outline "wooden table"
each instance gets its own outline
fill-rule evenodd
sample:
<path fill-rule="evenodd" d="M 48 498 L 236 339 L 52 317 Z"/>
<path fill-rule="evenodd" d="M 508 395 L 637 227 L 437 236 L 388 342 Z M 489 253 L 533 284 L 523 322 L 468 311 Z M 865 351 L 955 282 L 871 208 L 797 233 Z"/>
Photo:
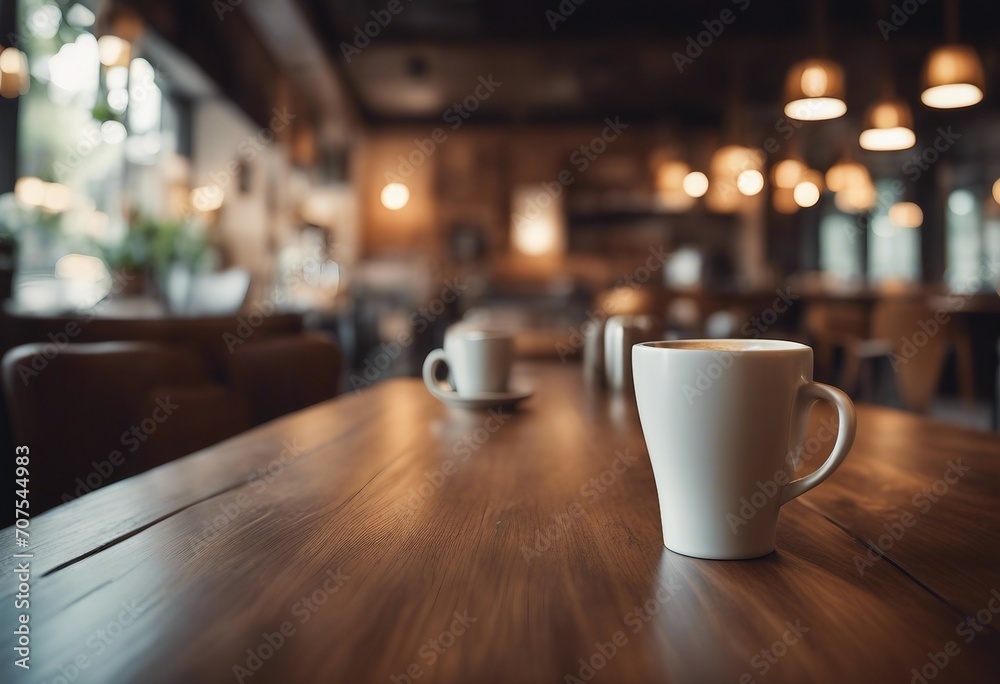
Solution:
<path fill-rule="evenodd" d="M 98 491 L 38 517 L 31 524 L 31 678 L 12 667 L 12 558 L 3 558 L 3 681 L 144 682 L 901 682 L 995 682 L 1000 671 L 1000 444 L 995 437 L 886 409 L 860 407 L 857 444 L 847 462 L 826 484 L 784 507 L 775 555 L 750 562 L 711 562 L 679 556 L 662 547 L 654 482 L 633 405 L 584 389 L 579 366 L 525 366 L 538 391 L 517 413 L 463 413 L 444 408 L 415 380 L 397 380 L 299 412 L 179 461 Z M 816 467 L 830 447 L 818 416 L 806 468 Z M 10 527 L 2 533 L 4 549 L 14 549 Z"/>

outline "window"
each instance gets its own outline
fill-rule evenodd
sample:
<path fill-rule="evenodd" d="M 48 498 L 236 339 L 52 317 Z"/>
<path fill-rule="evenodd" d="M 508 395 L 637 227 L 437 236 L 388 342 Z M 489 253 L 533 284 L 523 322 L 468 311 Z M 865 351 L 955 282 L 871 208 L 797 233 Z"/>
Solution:
<path fill-rule="evenodd" d="M 126 234 L 126 212 L 153 213 L 162 201 L 163 183 L 154 182 L 175 146 L 177 117 L 164 114 L 169 104 L 160 88 L 163 79 L 150 62 L 139 56 L 119 66 L 102 66 L 102 57 L 110 64 L 105 47 L 93 36 L 95 14 L 81 4 L 64 0 L 19 0 L 18 45 L 27 55 L 31 79 L 31 89 L 21 98 L 18 123 L 19 180 L 13 197 L 0 202 L 1 218 L 18 232 L 20 245 L 17 296 L 28 306 L 80 305 L 58 294 L 66 289 L 51 279 L 62 272 L 55 265 L 67 254 L 95 254 Z M 143 206 L 133 199 L 141 197 Z"/>
<path fill-rule="evenodd" d="M 874 285 L 893 283 L 912 283 L 920 280 L 921 259 L 920 246 L 920 234 L 922 219 L 908 225 L 897 221 L 892 216 L 895 204 L 890 201 L 877 201 L 869 214 L 868 249 L 868 274 L 869 282 Z M 893 179 L 876 182 L 877 197 L 897 199 L 892 190 Z"/>
<path fill-rule="evenodd" d="M 1000 263 L 1000 222 L 994 219 L 984 223 L 982 203 L 970 189 L 962 188 L 949 193 L 946 209 L 946 268 L 945 279 L 950 288 L 959 292 L 974 292 L 995 287 Z"/>
<path fill-rule="evenodd" d="M 863 279 L 864 271 L 861 256 L 861 247 L 860 240 L 864 238 L 865 232 L 860 226 L 858 217 L 843 213 L 831 207 L 830 211 L 822 217 L 819 229 L 819 268 L 834 281 L 840 284 L 856 283 Z"/>

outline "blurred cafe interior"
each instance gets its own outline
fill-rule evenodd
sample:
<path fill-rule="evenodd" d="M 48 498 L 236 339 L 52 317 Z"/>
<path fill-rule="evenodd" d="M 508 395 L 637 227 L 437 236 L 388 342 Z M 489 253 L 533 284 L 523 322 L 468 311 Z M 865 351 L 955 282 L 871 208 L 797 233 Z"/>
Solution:
<path fill-rule="evenodd" d="M 518 358 L 581 364 L 586 330 L 613 314 L 656 315 L 666 338 L 777 338 L 801 341 L 815 348 L 816 376 L 842 386 L 854 398 L 988 430 L 996 429 L 1000 258 L 1000 131 L 995 30 L 1000 9 L 990 2 L 722 2 L 403 0 L 391 3 L 338 0 L 2 0 L 0 7 L 0 284 L 4 369 L 3 438 L 90 462 L 119 443 L 120 428 L 148 415 L 168 395 L 190 408 L 143 439 L 143 450 L 101 484 L 136 474 L 310 405 L 402 376 L 415 376 L 449 325 L 464 319 L 514 330 Z M 36 492 L 42 509 L 91 489 L 69 469 Z"/>
<path fill-rule="evenodd" d="M 0 532 L 1 682 L 33 684 L 424 682 L 995 682 L 1000 666 L 1000 294 L 1000 2 L 970 0 L 0 0 L 0 443 L 16 508 Z"/>

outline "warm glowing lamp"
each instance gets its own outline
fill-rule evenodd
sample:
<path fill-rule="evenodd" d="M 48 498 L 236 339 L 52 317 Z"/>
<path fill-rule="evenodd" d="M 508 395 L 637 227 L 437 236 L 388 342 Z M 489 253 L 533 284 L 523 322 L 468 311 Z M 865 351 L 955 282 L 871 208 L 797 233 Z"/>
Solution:
<path fill-rule="evenodd" d="M 847 110 L 845 99 L 845 82 L 843 70 L 836 62 L 824 59 L 811 59 L 794 64 L 788 72 L 785 85 L 785 115 L 793 119 L 808 121 L 817 121 L 837 118 L 845 114 Z"/>

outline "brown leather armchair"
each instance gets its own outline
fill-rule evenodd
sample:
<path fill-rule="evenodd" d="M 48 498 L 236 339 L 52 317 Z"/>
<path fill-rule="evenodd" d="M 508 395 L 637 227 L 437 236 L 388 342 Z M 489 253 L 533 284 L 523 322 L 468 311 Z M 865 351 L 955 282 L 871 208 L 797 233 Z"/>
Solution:
<path fill-rule="evenodd" d="M 212 444 L 249 428 L 246 405 L 241 397 L 225 387 L 213 383 L 200 356 L 190 349 L 143 342 L 109 342 L 92 344 L 69 344 L 60 349 L 52 344 L 29 344 L 14 348 L 2 360 L 2 380 L 16 443 L 29 446 L 32 458 L 31 489 L 33 511 L 42 510 Z"/>
<path fill-rule="evenodd" d="M 227 358 L 227 366 L 229 381 L 236 392 L 246 399 L 251 422 L 256 425 L 334 397 L 339 393 L 343 359 L 338 346 L 325 335 L 317 333 L 278 337 L 250 341 L 235 348 Z"/>

